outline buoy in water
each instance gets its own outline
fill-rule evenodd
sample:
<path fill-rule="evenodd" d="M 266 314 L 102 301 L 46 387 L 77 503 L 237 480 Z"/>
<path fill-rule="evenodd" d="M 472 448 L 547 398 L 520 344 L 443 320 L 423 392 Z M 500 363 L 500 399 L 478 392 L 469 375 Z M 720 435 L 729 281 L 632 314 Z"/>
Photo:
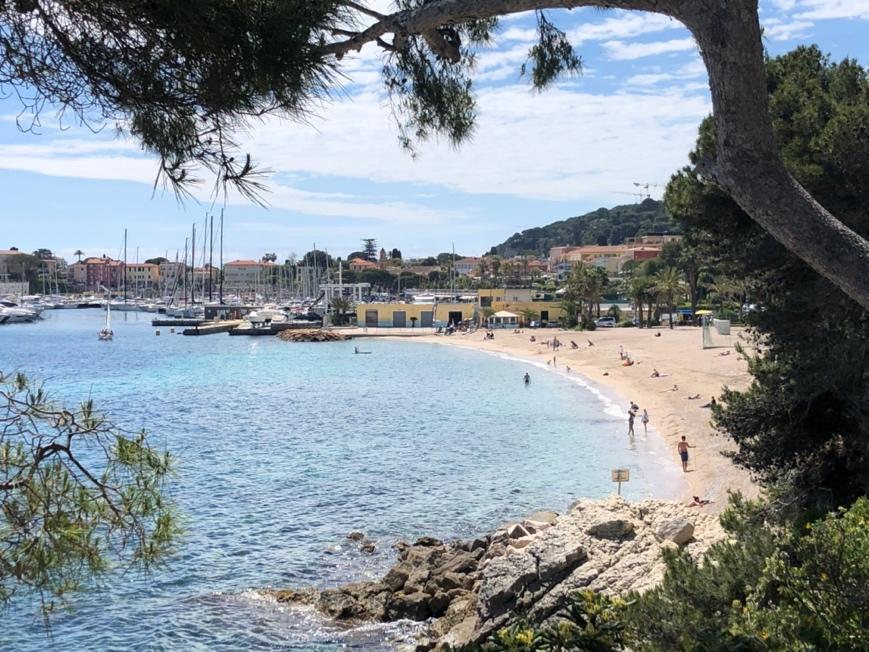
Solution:
<path fill-rule="evenodd" d="M 156 336 L 160 336 L 160 330 L 156 330 L 155 333 Z"/>
<path fill-rule="evenodd" d="M 170 329 L 170 333 L 175 333 L 175 328 L 173 327 L 171 328 Z"/>

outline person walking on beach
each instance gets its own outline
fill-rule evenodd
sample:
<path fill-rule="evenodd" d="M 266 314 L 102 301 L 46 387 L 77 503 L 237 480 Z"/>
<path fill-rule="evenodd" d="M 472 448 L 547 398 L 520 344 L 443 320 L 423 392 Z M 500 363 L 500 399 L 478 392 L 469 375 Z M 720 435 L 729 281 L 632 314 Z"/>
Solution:
<path fill-rule="evenodd" d="M 632 437 L 635 435 L 634 430 L 635 412 L 631 409 L 628 414 L 629 414 L 628 421 L 628 435 Z"/>
<path fill-rule="evenodd" d="M 644 408 L 643 413 L 641 420 L 644 428 L 644 432 L 647 436 L 647 427 L 650 420 L 648 413 L 646 409 L 645 410 Z"/>
<path fill-rule="evenodd" d="M 677 445 L 677 449 L 679 453 L 682 465 L 683 473 L 688 471 L 687 467 L 689 458 L 688 448 L 695 448 L 696 446 L 691 445 L 686 441 L 686 437 L 683 435 Z"/>

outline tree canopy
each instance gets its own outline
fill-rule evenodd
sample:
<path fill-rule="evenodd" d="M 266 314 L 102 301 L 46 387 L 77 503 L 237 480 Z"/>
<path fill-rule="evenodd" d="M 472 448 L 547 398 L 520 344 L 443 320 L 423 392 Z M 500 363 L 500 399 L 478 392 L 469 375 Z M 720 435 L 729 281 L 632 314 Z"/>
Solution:
<path fill-rule="evenodd" d="M 147 567 L 159 561 L 170 549 L 177 534 L 173 506 L 164 493 L 164 484 L 173 467 L 170 456 L 151 447 L 144 432 L 128 433 L 98 414 L 90 400 L 73 410 L 52 405 L 44 388 L 19 374 L 11 377 L 0 375 L 0 578 L 0 607 L 18 594 L 37 593 L 46 610 L 97 579 L 115 566 L 136 564 Z"/>
<path fill-rule="evenodd" d="M 710 151 L 697 171 L 723 188 L 749 216 L 813 268 L 869 309 L 869 244 L 805 192 L 784 165 L 776 145 L 768 108 L 766 77 L 757 0 L 399 0 L 391 14 L 381 14 L 351 0 L 248 0 L 201 0 L 189 3 L 161 0 L 145 3 L 106 3 L 95 0 L 22 0 L 0 4 L 0 86 L 15 88 L 36 122 L 44 104 L 56 105 L 80 119 L 117 121 L 160 159 L 160 176 L 179 190 L 185 189 L 199 166 L 211 171 L 219 187 L 230 183 L 255 200 L 263 184 L 250 157 L 237 151 L 233 136 L 251 120 L 274 112 L 304 120 L 312 104 L 329 96 L 340 73 L 342 57 L 371 43 L 384 52 L 383 76 L 403 145 L 439 134 L 457 144 L 472 135 L 476 113 L 471 77 L 474 48 L 489 41 L 501 15 L 535 10 L 538 38 L 523 69 L 534 87 L 541 90 L 563 73 L 579 73 L 582 64 L 565 35 L 544 10 L 592 6 L 647 11 L 669 16 L 683 23 L 696 39 L 709 74 L 718 147 Z"/>
<path fill-rule="evenodd" d="M 672 215 L 684 225 L 685 239 L 692 246 L 695 258 L 715 267 L 723 279 L 741 279 L 746 293 L 757 307 L 746 316 L 756 330 L 756 344 L 764 353 L 750 363 L 754 381 L 749 391 L 724 393 L 726 408 L 715 411 L 717 425 L 730 434 L 740 447 L 735 459 L 768 483 L 788 483 L 791 500 L 819 496 L 841 505 L 869 490 L 869 432 L 867 406 L 869 383 L 864 370 L 869 366 L 869 313 L 762 230 L 725 193 L 698 174 L 697 163 L 676 175 L 667 188 L 666 203 Z M 869 133 L 869 81 L 865 70 L 849 59 L 834 64 L 815 47 L 801 47 L 790 53 L 770 60 L 767 65 L 771 116 L 786 166 L 800 182 L 859 233 L 869 237 L 869 174 L 869 144 L 855 135 Z M 713 125 L 708 119 L 701 127 L 693 160 L 698 163 L 714 145 Z"/>

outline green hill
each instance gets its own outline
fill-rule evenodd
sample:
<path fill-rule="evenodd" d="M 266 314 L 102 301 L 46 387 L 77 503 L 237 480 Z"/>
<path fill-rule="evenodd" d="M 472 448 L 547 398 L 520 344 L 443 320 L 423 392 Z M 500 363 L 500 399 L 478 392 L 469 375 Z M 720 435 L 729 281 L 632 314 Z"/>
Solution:
<path fill-rule="evenodd" d="M 491 248 L 488 254 L 510 256 L 533 252 L 538 255 L 547 255 L 551 246 L 598 245 L 612 245 L 621 244 L 628 238 L 651 233 L 678 232 L 678 228 L 665 213 L 663 202 L 651 199 L 646 199 L 639 203 L 617 206 L 609 209 L 601 208 L 592 212 L 514 234 L 504 242 Z"/>

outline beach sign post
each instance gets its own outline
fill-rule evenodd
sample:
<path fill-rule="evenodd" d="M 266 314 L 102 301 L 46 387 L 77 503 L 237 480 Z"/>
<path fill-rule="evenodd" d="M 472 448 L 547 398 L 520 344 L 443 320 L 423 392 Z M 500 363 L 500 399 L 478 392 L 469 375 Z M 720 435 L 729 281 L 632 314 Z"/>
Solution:
<path fill-rule="evenodd" d="M 612 481 L 618 483 L 618 495 L 621 496 L 621 486 L 622 482 L 628 482 L 630 478 L 630 473 L 629 469 L 612 469 L 611 472 L 611 477 Z"/>

